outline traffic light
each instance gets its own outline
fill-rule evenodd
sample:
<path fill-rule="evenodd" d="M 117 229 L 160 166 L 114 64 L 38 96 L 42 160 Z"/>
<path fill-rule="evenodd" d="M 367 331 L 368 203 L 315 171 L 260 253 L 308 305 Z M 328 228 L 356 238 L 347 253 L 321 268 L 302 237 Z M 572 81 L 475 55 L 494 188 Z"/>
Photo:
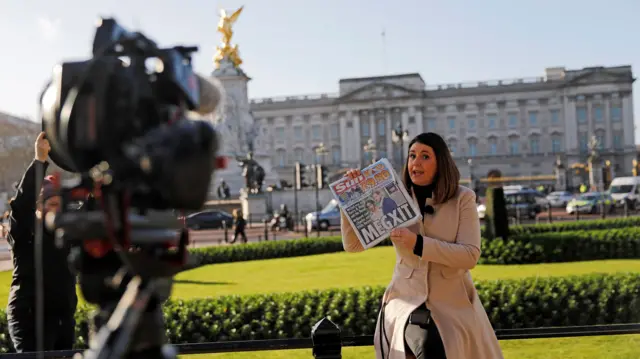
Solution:
<path fill-rule="evenodd" d="M 306 166 L 300 162 L 296 162 L 295 165 L 295 187 L 297 190 L 301 190 L 302 188 L 307 187 L 305 175 L 306 170 Z"/>
<path fill-rule="evenodd" d="M 317 164 L 319 165 L 316 165 L 316 183 L 318 184 L 318 188 L 321 189 L 326 187 L 329 185 L 328 176 L 328 170 L 325 166 L 321 165 Z"/>

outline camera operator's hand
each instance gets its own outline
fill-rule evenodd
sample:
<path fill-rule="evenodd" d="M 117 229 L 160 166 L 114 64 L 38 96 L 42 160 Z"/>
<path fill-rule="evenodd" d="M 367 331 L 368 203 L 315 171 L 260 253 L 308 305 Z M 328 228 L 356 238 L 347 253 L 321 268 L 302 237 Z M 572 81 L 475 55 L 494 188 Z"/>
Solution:
<path fill-rule="evenodd" d="M 46 140 L 45 132 L 41 132 L 38 136 L 35 142 L 35 159 L 41 162 L 46 162 L 48 158 L 51 147 L 47 139 Z"/>

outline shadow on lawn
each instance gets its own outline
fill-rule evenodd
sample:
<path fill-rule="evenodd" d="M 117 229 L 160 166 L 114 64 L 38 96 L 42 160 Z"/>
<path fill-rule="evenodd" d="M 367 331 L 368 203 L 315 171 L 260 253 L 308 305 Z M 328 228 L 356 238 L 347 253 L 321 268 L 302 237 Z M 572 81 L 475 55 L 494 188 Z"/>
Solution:
<path fill-rule="evenodd" d="M 237 284 L 233 282 L 215 281 L 208 281 L 188 280 L 180 280 L 176 279 L 175 281 L 174 279 L 174 283 L 181 284 L 187 284 L 208 285 L 234 285 Z"/>

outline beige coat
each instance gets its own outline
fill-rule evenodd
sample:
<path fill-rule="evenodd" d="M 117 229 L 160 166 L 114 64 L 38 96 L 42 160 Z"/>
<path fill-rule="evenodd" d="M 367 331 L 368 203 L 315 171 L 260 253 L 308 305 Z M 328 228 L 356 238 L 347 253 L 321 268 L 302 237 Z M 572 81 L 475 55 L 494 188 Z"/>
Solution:
<path fill-rule="evenodd" d="M 436 212 L 432 215 L 425 214 L 422 222 L 409 227 L 414 232 L 423 235 L 423 257 L 419 258 L 410 251 L 396 246 L 396 263 L 392 279 L 383 296 L 383 301 L 387 303 L 385 311 L 385 327 L 388 341 L 382 336 L 385 359 L 403 359 L 414 357 L 405 353 L 404 338 L 404 328 L 410 313 L 424 302 L 431 311 L 432 317 L 440 332 L 448 359 L 503 359 L 498 341 L 474 286 L 469 270 L 476 265 L 481 253 L 480 227 L 474 192 L 468 188 L 460 186 L 457 196 L 443 204 L 433 206 Z M 346 252 L 359 252 L 364 250 L 347 218 L 343 214 L 341 224 L 343 242 Z M 377 359 L 381 359 L 380 316 L 378 319 L 374 340 Z M 427 199 L 427 204 L 433 205 L 432 199 Z"/>

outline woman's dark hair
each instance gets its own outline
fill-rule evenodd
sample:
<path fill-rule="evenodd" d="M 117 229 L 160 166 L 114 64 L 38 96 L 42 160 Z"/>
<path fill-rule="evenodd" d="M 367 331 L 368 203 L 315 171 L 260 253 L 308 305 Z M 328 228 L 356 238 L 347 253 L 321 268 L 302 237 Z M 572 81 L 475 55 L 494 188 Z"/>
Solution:
<path fill-rule="evenodd" d="M 434 179 L 433 199 L 435 204 L 439 204 L 444 203 L 456 196 L 459 187 L 460 173 L 447 145 L 443 138 L 438 134 L 431 132 L 427 132 L 418 135 L 410 141 L 409 146 L 409 150 L 413 144 L 418 143 L 431 147 L 433 150 L 436 158 L 437 170 Z M 409 192 L 413 192 L 413 188 L 414 184 L 411 180 L 408 169 L 408 164 L 409 156 L 407 155 L 402 174 L 402 178 L 405 185 Z"/>

